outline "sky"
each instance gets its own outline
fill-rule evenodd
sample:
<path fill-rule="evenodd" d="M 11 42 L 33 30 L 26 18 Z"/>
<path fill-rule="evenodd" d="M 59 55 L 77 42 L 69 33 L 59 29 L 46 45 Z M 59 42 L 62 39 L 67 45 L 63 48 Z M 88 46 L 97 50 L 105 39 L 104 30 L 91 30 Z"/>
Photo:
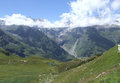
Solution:
<path fill-rule="evenodd" d="M 19 14 L 25 15 L 25 16 L 29 17 L 38 18 L 42 18 L 47 19 L 51 21 L 59 20 L 60 18 L 59 16 L 64 12 L 68 12 L 70 8 L 69 5 L 70 1 L 73 1 L 71 0 L 0 0 L 0 17 L 2 17 L 6 15 Z"/>
<path fill-rule="evenodd" d="M 120 0 L 0 0 L 1 1 L 0 6 L 0 19 L 5 21 L 5 24 L 8 25 L 14 25 L 12 24 L 21 25 L 33 26 L 44 27 L 50 27 L 48 28 L 57 27 L 72 27 L 87 26 L 96 25 L 111 24 L 115 24 L 120 25 Z M 36 18 L 36 20 L 35 20 L 31 18 Z"/>

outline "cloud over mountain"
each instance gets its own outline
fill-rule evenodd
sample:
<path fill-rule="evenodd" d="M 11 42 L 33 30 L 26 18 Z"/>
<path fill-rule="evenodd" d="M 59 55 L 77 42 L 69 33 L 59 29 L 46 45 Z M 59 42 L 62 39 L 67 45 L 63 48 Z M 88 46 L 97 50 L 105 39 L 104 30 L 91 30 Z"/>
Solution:
<path fill-rule="evenodd" d="M 10 16 L 8 16 L 8 15 L 3 18 L 0 19 L 5 20 L 6 25 L 14 25 L 12 24 L 21 25 L 35 26 L 42 27 L 73 27 L 84 26 L 97 25 L 108 24 L 108 23 L 120 25 L 119 23 L 120 19 L 120 0 L 77 0 L 75 1 L 70 2 L 70 4 L 69 4 L 71 8 L 69 12 L 68 13 L 64 13 L 60 16 L 61 18 L 61 20 L 56 21 L 52 23 L 49 21 L 45 19 L 39 19 L 35 20 L 31 18 L 29 18 L 23 15 L 19 14 L 14 14 Z"/>
<path fill-rule="evenodd" d="M 71 9 L 71 11 L 67 13 L 64 13 L 61 15 L 62 19 L 68 20 L 71 21 L 72 24 L 70 25 L 74 27 L 77 26 L 82 26 L 95 25 L 99 25 L 103 24 L 110 23 L 114 22 L 115 20 L 119 20 L 120 16 L 120 0 L 76 0 L 78 1 L 74 1 L 70 3 Z"/>
<path fill-rule="evenodd" d="M 6 25 L 15 25 L 13 24 L 18 25 L 25 25 L 29 26 L 33 27 L 31 26 L 45 27 L 49 27 L 53 26 L 48 20 L 44 19 L 35 19 L 29 18 L 23 15 L 19 14 L 14 14 L 10 16 L 6 15 L 5 18 L 1 18 L 1 20 L 4 20 Z"/>

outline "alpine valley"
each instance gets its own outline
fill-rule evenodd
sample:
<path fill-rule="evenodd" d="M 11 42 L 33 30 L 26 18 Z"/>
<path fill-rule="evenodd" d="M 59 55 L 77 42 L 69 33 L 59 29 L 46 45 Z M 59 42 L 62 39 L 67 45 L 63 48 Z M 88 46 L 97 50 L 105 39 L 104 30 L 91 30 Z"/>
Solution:
<path fill-rule="evenodd" d="M 0 28 L 0 79 L 0 83 L 119 83 L 120 81 L 120 70 L 119 72 L 120 66 L 120 53 L 118 52 L 118 48 L 117 44 L 119 44 L 120 42 L 120 26 L 114 25 L 99 25 L 84 27 L 69 28 L 69 27 L 54 28 L 50 28 L 36 27 L 37 26 L 31 27 L 23 25 L 11 25 L 9 26 L 1 23 Z"/>
<path fill-rule="evenodd" d="M 1 0 L 0 3 L 0 83 L 120 83 L 120 0 Z"/>

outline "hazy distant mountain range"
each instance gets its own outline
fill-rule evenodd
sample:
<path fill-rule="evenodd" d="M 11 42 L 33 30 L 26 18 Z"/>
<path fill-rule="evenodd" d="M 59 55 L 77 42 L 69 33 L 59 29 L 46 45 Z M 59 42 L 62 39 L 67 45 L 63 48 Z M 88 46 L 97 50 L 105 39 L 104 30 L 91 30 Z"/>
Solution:
<path fill-rule="evenodd" d="M 57 42 L 58 44 L 59 45 L 64 49 L 70 54 L 76 57 L 87 57 L 101 53 L 102 53 L 112 47 L 116 44 L 120 43 L 120 27 L 115 25 L 107 25 L 99 26 L 95 25 L 97 26 L 80 27 L 74 28 L 73 29 L 67 28 L 59 28 L 55 29 L 57 28 L 52 29 L 42 28 L 41 30 L 50 38 Z"/>
<path fill-rule="evenodd" d="M 90 57 L 90 56 L 102 53 L 112 47 L 116 44 L 120 43 L 120 26 L 114 25 L 105 25 L 82 27 L 70 28 L 66 27 L 58 28 L 46 28 L 30 27 L 22 25 L 20 26 L 15 25 L 7 26 L 4 23 L 4 21 L 0 21 L 1 27 L 0 25 L 1 30 L 0 28 L 1 33 L 0 36 L 2 39 L 1 41 L 0 39 L 1 44 L 0 47 L 2 47 L 7 50 L 11 52 L 16 53 L 21 56 L 38 55 L 46 57 L 64 61 L 67 60 L 71 59 L 72 58 L 67 58 L 71 55 L 72 55 L 78 58 L 83 57 Z"/>

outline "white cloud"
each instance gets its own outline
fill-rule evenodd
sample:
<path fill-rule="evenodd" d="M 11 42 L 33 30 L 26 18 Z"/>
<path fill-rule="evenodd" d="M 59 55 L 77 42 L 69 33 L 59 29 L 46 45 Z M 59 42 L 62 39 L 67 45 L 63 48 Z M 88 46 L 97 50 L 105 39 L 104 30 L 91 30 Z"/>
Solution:
<path fill-rule="evenodd" d="M 63 21 L 64 20 L 65 22 L 69 21 L 73 24 L 70 25 L 70 27 L 87 26 L 94 25 L 99 25 L 114 23 L 114 21 L 120 17 L 120 14 L 118 14 L 115 12 L 120 10 L 119 7 L 120 9 L 120 0 L 112 0 L 114 1 L 108 0 L 76 0 L 78 1 L 74 1 L 70 3 L 71 9 L 71 11 L 67 13 L 63 13 L 61 16 Z"/>
<path fill-rule="evenodd" d="M 111 5 L 112 9 L 114 10 L 118 10 L 120 7 L 120 0 L 114 0 Z"/>
<path fill-rule="evenodd" d="M 6 17 L 1 19 L 4 19 L 7 25 L 13 25 L 11 24 L 22 25 L 34 26 L 43 27 L 75 27 L 82 26 L 99 25 L 107 24 L 109 23 L 114 24 L 114 22 L 115 20 L 120 21 L 120 13 L 119 15 L 120 7 L 120 0 L 77 0 L 75 1 L 74 1 L 69 4 L 71 8 L 71 9 L 68 13 L 64 13 L 60 16 L 61 18 L 61 20 L 56 21 L 52 23 L 49 21 L 45 19 L 44 18 L 41 22 L 41 20 L 34 20 L 30 18 L 28 18 L 20 14 L 14 14 L 11 16 L 4 16 Z M 117 23 L 119 26 L 120 24 Z M 116 24 L 116 22 L 115 23 Z"/>
<path fill-rule="evenodd" d="M 30 26 L 33 27 L 31 26 L 45 27 L 53 27 L 53 24 L 48 21 L 49 20 L 43 19 L 39 19 L 35 20 L 31 18 L 27 18 L 26 16 L 19 14 L 14 14 L 11 16 L 6 15 L 5 18 L 1 18 L 1 20 L 4 20 L 6 25 L 25 25 Z"/>

